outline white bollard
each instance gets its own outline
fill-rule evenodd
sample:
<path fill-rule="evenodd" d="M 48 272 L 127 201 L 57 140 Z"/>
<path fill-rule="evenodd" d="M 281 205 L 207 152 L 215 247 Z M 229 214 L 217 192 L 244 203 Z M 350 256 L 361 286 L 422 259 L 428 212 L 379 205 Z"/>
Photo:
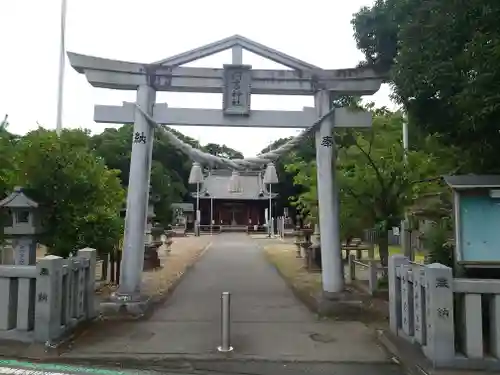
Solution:
<path fill-rule="evenodd" d="M 230 344 L 230 292 L 223 292 L 221 298 L 221 344 L 218 348 L 218 352 L 229 352 L 233 351 L 233 347 Z"/>

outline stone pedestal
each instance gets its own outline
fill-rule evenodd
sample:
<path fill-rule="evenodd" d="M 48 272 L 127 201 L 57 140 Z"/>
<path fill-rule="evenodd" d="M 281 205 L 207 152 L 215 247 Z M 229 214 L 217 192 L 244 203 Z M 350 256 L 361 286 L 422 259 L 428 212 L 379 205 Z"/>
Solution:
<path fill-rule="evenodd" d="M 302 252 L 302 257 L 306 257 L 307 250 L 311 245 L 312 243 L 311 238 L 313 231 L 312 229 L 308 228 L 303 228 L 302 230 L 303 238 L 301 246 L 302 249 L 301 254 Z"/>
<path fill-rule="evenodd" d="M 346 318 L 350 318 L 364 312 L 363 301 L 355 294 L 350 293 L 349 291 L 345 290 L 346 291 L 335 293 L 322 292 L 317 298 L 318 300 L 318 314 L 326 316 L 331 315 L 341 319 Z"/>
<path fill-rule="evenodd" d="M 36 264 L 36 241 L 34 237 L 24 236 L 26 237 L 12 238 L 12 245 L 14 261 L 14 265 L 32 265 Z"/>
<path fill-rule="evenodd" d="M 301 251 L 301 257 L 305 259 L 307 263 L 308 254 L 308 250 L 311 245 L 311 243 L 306 239 L 304 239 L 300 244 L 300 249 L 301 247 L 300 253 Z"/>
<path fill-rule="evenodd" d="M 150 231 L 152 236 L 152 242 L 161 242 L 162 240 L 162 235 L 166 234 L 165 233 L 165 231 L 163 227 L 159 226 L 153 226 Z"/>
<path fill-rule="evenodd" d="M 166 242 L 165 242 L 167 254 L 171 252 L 171 246 L 173 242 L 172 236 L 173 238 L 174 236 L 174 231 L 172 230 L 167 230 L 165 233 L 166 238 Z"/>
<path fill-rule="evenodd" d="M 146 271 L 158 268 L 160 268 L 161 264 L 160 260 L 158 256 L 158 248 L 161 243 L 157 244 L 159 243 L 151 242 L 153 243 L 145 244 L 145 245 L 143 270 Z"/>
<path fill-rule="evenodd" d="M 306 258 L 306 262 L 308 270 L 311 271 L 321 271 L 322 264 L 321 263 L 321 245 L 318 243 L 313 243 L 307 250 Z"/>
<path fill-rule="evenodd" d="M 296 256 L 297 258 L 301 258 L 302 256 L 301 252 L 302 232 L 300 229 L 301 228 L 295 228 L 295 230 L 293 232 L 294 239 L 294 243 L 297 249 L 297 253 Z"/>
<path fill-rule="evenodd" d="M 321 248 L 319 228 L 316 223 L 314 233 L 312 234 L 311 241 L 312 243 L 307 250 L 307 261 L 306 265 L 310 271 L 319 271 L 322 269 L 321 254 Z"/>

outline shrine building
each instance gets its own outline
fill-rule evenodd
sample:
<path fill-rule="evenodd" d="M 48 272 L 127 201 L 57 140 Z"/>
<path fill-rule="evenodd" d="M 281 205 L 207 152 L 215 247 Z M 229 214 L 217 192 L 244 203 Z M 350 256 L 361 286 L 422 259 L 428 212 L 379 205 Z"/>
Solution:
<path fill-rule="evenodd" d="M 202 230 L 209 230 L 212 218 L 213 225 L 223 230 L 248 230 L 254 230 L 256 225 L 261 229 L 266 223 L 266 211 L 269 206 L 270 198 L 275 212 L 275 198 L 279 195 L 275 193 L 270 193 L 263 182 L 261 171 L 241 171 L 237 175 L 229 170 L 211 170 L 204 179 L 199 190 L 200 225 Z M 196 192 L 191 195 L 196 198 Z"/>

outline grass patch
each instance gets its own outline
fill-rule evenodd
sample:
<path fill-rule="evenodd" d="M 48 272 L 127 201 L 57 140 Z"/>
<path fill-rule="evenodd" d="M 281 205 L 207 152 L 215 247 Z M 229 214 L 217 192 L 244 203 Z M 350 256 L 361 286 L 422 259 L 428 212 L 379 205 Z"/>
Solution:
<path fill-rule="evenodd" d="M 402 248 L 399 246 L 389 246 L 389 256 L 398 254 L 402 254 Z M 415 255 L 415 262 L 419 262 L 423 263 L 424 262 L 425 254 L 421 252 L 417 252 Z M 374 246 L 374 255 L 375 259 L 380 259 L 379 253 L 378 246 Z M 368 250 L 364 249 L 363 251 L 362 249 L 362 254 L 363 258 L 368 258 Z M 351 254 L 355 254 L 355 250 L 351 250 Z M 343 255 L 345 258 L 345 251 L 343 251 Z"/>
<path fill-rule="evenodd" d="M 210 236 L 202 236 L 198 237 L 174 237 L 170 253 L 167 253 L 165 246 L 161 246 L 158 250 L 158 254 L 161 262 L 161 268 L 147 271 L 143 271 L 141 290 L 144 294 L 157 299 L 167 294 L 170 290 L 183 275 L 187 270 L 191 266 L 197 261 L 204 250 L 211 240 Z M 117 285 L 105 284 L 97 292 L 101 299 L 106 299 L 117 289 Z"/>
<path fill-rule="evenodd" d="M 309 273 L 305 267 L 304 260 L 296 257 L 296 249 L 288 244 L 273 244 L 271 245 L 264 246 L 264 253 L 269 262 L 275 266 L 286 282 L 290 284 L 292 288 L 300 294 L 299 298 L 304 299 L 313 298 L 322 291 L 321 273 Z"/>
<path fill-rule="evenodd" d="M 359 321 L 368 324 L 386 324 L 387 307 L 385 302 L 372 297 L 360 292 L 354 288 L 346 284 L 346 296 L 356 301 L 360 301 L 362 305 L 352 307 L 347 305 L 342 309 L 334 313 L 330 312 L 321 312 L 318 300 L 322 290 L 321 272 L 308 272 L 305 266 L 303 258 L 297 258 L 295 245 L 289 244 L 270 244 L 263 246 L 264 253 L 268 261 L 274 266 L 296 296 L 312 311 L 316 313 L 323 318 L 333 319 L 337 321 Z"/>

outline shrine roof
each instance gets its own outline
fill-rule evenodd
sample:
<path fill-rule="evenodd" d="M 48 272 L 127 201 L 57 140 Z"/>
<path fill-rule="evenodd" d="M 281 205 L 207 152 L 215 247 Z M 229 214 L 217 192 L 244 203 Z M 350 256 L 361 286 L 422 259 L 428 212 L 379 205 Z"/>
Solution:
<path fill-rule="evenodd" d="M 213 170 L 205 179 L 201 188 L 200 189 L 200 199 L 213 199 L 236 200 L 269 200 L 269 193 L 262 181 L 261 171 L 246 171 L 240 172 L 240 178 L 242 190 L 239 192 L 232 192 L 228 189 L 232 171 L 228 170 Z M 272 192 L 271 197 L 274 198 L 278 195 Z M 197 193 L 192 193 L 195 198 Z"/>
<path fill-rule="evenodd" d="M 488 188 L 500 188 L 500 175 L 479 175 L 470 174 L 466 175 L 456 175 L 444 176 L 445 182 L 453 189 L 465 189 Z"/>

